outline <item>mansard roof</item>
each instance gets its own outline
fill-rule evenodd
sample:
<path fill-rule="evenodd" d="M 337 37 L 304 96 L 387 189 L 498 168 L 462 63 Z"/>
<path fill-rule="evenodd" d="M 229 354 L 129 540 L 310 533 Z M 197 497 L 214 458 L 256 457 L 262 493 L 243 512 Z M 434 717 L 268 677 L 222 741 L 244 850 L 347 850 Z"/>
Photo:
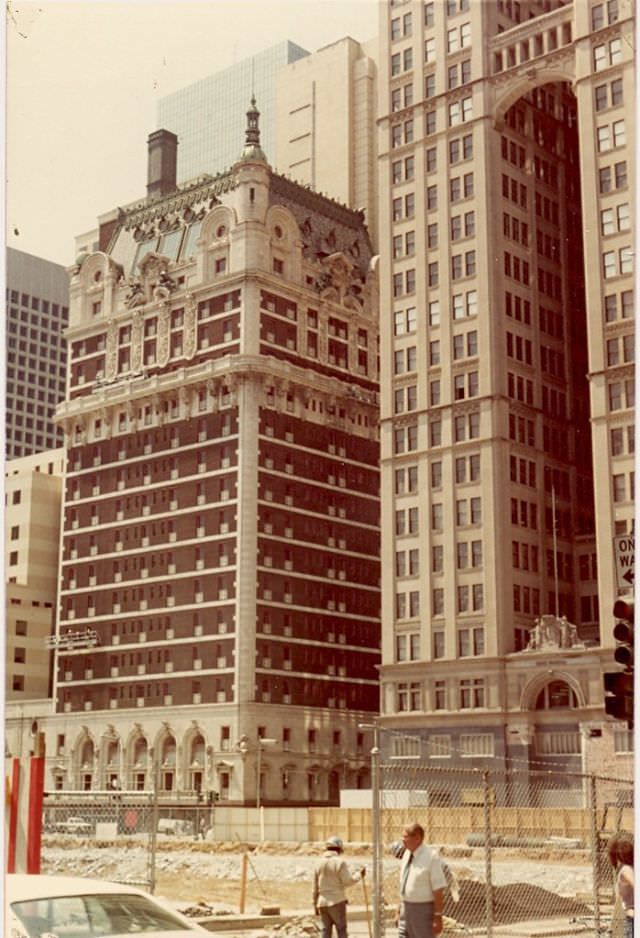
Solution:
<path fill-rule="evenodd" d="M 320 257 L 341 251 L 350 254 L 358 267 L 365 272 L 371 259 L 373 251 L 365 224 L 364 211 L 352 209 L 329 197 L 273 171 L 265 165 L 269 178 L 269 206 L 281 205 L 289 210 L 297 221 L 301 231 L 305 256 Z M 152 235 L 159 235 L 202 220 L 215 205 L 226 201 L 225 196 L 239 186 L 238 173 L 233 169 L 214 175 L 204 174 L 180 186 L 172 193 L 162 196 L 154 195 L 118 208 L 106 252 L 110 253 L 122 232 L 131 232 L 132 241 L 143 242 Z"/>

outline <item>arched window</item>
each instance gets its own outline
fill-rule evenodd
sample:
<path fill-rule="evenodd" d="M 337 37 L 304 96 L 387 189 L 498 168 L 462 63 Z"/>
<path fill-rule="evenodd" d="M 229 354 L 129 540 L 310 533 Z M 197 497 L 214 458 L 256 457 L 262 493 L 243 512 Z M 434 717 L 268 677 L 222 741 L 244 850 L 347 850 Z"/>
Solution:
<path fill-rule="evenodd" d="M 167 735 L 162 743 L 161 750 L 161 764 L 160 785 L 161 791 L 173 791 L 175 784 L 176 756 L 176 743 L 173 736 Z"/>
<path fill-rule="evenodd" d="M 144 790 L 145 786 L 146 774 L 148 762 L 148 751 L 147 742 L 144 737 L 138 737 L 135 741 L 133 748 L 133 774 L 132 781 L 134 790 Z"/>
<path fill-rule="evenodd" d="M 119 776 L 120 750 L 119 740 L 109 740 L 106 746 L 105 759 L 105 781 L 107 789 L 116 789 L 121 787 Z"/>
<path fill-rule="evenodd" d="M 565 681 L 550 681 L 540 692 L 536 700 L 535 710 L 562 709 L 573 709 L 577 708 L 578 704 L 577 698 L 575 693 Z"/>
<path fill-rule="evenodd" d="M 189 788 L 193 791 L 202 792 L 205 763 L 205 741 L 200 733 L 193 738 L 191 745 L 191 756 L 189 768 L 190 782 Z"/>
<path fill-rule="evenodd" d="M 162 765 L 168 767 L 174 767 L 176 762 L 176 745 L 174 737 L 168 734 L 163 741 L 162 746 Z"/>
<path fill-rule="evenodd" d="M 82 744 L 80 759 L 80 789 L 87 791 L 92 789 L 93 785 L 94 744 L 92 740 L 87 738 Z"/>

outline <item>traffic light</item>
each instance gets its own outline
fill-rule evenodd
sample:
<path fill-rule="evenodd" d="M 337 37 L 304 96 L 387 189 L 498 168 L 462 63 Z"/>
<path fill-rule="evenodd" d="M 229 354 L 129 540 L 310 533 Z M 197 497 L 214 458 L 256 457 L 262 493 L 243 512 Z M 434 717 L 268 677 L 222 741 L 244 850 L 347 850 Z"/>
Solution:
<path fill-rule="evenodd" d="M 632 724 L 633 720 L 633 674 L 623 671 L 607 672 L 603 674 L 605 697 L 604 701 L 606 714 L 618 720 L 625 720 Z"/>
<path fill-rule="evenodd" d="M 619 598 L 614 604 L 614 615 L 617 621 L 613 631 L 614 637 L 618 643 L 614 653 L 615 660 L 624 666 L 626 670 L 633 671 L 634 661 L 634 606 L 633 599 Z"/>
<path fill-rule="evenodd" d="M 622 666 L 622 670 L 603 673 L 605 698 L 604 703 L 607 715 L 619 720 L 625 720 L 630 728 L 633 728 L 634 706 L 634 606 L 632 598 L 617 598 L 612 611 L 617 621 L 612 632 L 617 643 L 614 653 L 614 660 Z"/>

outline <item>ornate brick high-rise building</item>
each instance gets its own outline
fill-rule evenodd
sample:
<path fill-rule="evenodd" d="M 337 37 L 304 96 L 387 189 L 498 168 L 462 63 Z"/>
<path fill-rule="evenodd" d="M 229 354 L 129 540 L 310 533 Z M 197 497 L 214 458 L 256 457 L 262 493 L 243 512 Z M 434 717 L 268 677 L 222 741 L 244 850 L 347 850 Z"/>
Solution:
<path fill-rule="evenodd" d="M 614 537 L 633 534 L 634 435 L 633 215 L 634 195 L 634 24 L 632 3 L 548 0 L 478 2 L 467 0 L 415 3 L 396 0 L 381 7 L 379 157 L 380 231 L 389 233 L 381 249 L 381 387 L 383 630 L 382 713 L 399 755 L 428 755 L 437 760 L 497 759 L 533 765 L 541 758 L 580 768 L 586 737 L 604 728 L 602 670 L 612 660 L 613 601 L 617 592 Z M 629 750 L 625 724 L 617 749 Z"/>
<path fill-rule="evenodd" d="M 339 785 L 366 785 L 369 755 L 359 723 L 378 708 L 379 616 L 379 535 L 377 275 L 363 215 L 272 172 L 260 145 L 257 108 L 251 103 L 243 152 L 229 172 L 175 187 L 175 136 L 163 130 L 150 135 L 148 196 L 100 219 L 100 250 L 80 257 L 71 272 L 68 395 L 58 414 L 65 432 L 68 458 L 62 542 L 62 578 L 55 685 L 55 713 L 46 731 L 66 740 L 64 757 L 53 761 L 51 785 L 70 788 L 151 787 L 156 772 L 164 794 L 216 790 L 223 799 L 239 802 L 336 802 Z"/>

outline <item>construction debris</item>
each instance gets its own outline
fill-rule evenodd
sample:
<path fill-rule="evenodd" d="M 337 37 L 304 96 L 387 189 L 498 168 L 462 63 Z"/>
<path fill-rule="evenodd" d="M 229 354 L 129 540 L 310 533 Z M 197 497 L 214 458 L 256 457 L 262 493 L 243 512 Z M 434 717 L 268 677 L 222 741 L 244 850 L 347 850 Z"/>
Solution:
<path fill-rule="evenodd" d="M 320 928 L 316 919 L 311 916 L 301 916 L 290 919 L 275 926 L 264 933 L 264 938 L 297 938 L 304 935 L 314 937 L 320 935 Z M 263 936 L 256 936 L 256 938 L 263 938 Z"/>

